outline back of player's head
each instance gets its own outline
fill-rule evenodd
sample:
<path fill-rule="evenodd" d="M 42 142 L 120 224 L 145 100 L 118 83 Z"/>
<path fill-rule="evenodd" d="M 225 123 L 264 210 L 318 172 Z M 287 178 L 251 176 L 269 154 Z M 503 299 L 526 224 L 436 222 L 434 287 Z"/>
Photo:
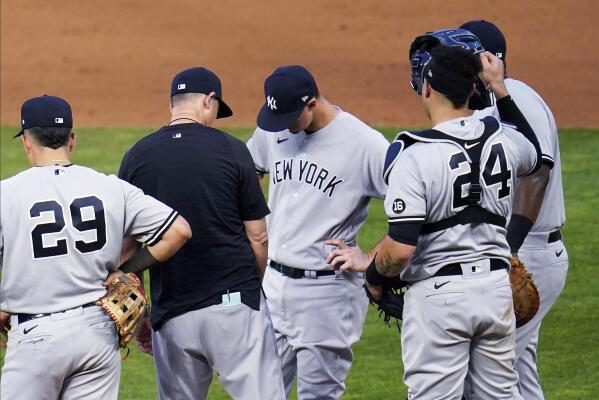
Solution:
<path fill-rule="evenodd" d="M 463 24 L 458 28 L 468 30 L 478 37 L 486 51 L 488 51 L 494 54 L 503 61 L 505 62 L 506 58 L 506 52 L 507 50 L 505 37 L 499 28 L 494 24 L 485 20 L 472 20 Z"/>
<path fill-rule="evenodd" d="M 23 103 L 21 110 L 21 131 L 14 136 L 16 138 L 27 132 L 40 146 L 56 149 L 67 144 L 70 136 L 73 124 L 72 111 L 68 102 L 60 97 L 44 95 L 38 97 L 32 98 Z"/>
<path fill-rule="evenodd" d="M 467 105 L 469 99 L 473 93 L 473 87 L 478 74 L 482 71 L 482 66 L 478 55 L 473 54 L 471 51 L 458 47 L 438 46 L 431 50 L 431 59 L 424 71 L 424 76 L 431 88 L 440 93 L 448 99 L 456 109 L 461 108 Z"/>
<path fill-rule="evenodd" d="M 55 149 L 65 146 L 68 144 L 71 133 L 71 128 L 61 127 L 32 127 L 25 130 L 26 133 L 36 141 L 40 146 Z"/>

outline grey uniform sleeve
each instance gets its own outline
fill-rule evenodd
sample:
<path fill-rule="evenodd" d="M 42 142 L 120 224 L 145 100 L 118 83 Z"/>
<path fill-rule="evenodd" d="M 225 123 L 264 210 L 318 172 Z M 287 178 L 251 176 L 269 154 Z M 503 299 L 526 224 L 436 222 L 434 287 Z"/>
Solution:
<path fill-rule="evenodd" d="M 504 126 L 507 132 L 508 137 L 510 138 L 513 144 L 513 151 L 517 154 L 516 161 L 516 177 L 524 177 L 530 175 L 535 168 L 537 161 L 537 155 L 535 147 L 519 132 L 508 126 Z"/>
<path fill-rule="evenodd" d="M 372 137 L 368 138 L 369 142 L 366 148 L 363 171 L 366 184 L 366 197 L 384 198 L 387 191 L 387 187 L 383 176 L 386 153 L 389 147 L 389 143 L 379 131 L 374 131 Z"/>
<path fill-rule="evenodd" d="M 424 222 L 427 214 L 426 203 L 426 191 L 425 180 L 414 154 L 407 149 L 405 153 L 400 155 L 394 165 L 389 175 L 389 184 L 385 201 L 385 210 L 388 217 L 389 231 L 389 236 L 396 241 L 410 245 L 416 245 L 421 226 Z"/>
<path fill-rule="evenodd" d="M 142 190 L 124 181 L 119 180 L 124 195 L 125 205 L 124 236 L 131 236 L 140 242 L 144 242 L 149 246 L 155 245 L 177 217 L 178 213 L 163 203 L 150 196 L 144 194 Z"/>
<path fill-rule="evenodd" d="M 247 143 L 247 146 L 253 159 L 257 174 L 263 174 L 269 173 L 270 165 L 269 148 L 268 137 L 269 133 L 256 128 L 253 135 Z"/>
<path fill-rule="evenodd" d="M 525 86 L 510 87 L 510 94 L 529 124 L 533 129 L 539 142 L 543 162 L 553 168 L 554 160 L 554 155 L 556 151 L 555 147 L 556 143 L 553 137 L 553 130 L 551 125 L 552 116 L 549 116 L 544 106 L 531 89 Z"/>

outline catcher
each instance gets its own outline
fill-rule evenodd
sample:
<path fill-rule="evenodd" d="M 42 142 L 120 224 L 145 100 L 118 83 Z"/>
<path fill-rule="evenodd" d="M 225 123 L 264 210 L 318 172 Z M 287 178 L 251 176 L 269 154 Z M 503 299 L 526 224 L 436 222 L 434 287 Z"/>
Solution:
<path fill-rule="evenodd" d="M 190 238 L 191 232 L 187 222 L 169 207 L 114 176 L 108 176 L 70 162 L 69 157 L 75 145 L 71 108 L 65 100 L 52 96 L 42 96 L 25 101 L 21 110 L 22 129 L 15 137 L 20 137 L 31 168 L 0 182 L 0 263 L 3 267 L 0 291 L 0 332 L 10 325 L 0 387 L 1 399 L 117 399 L 120 375 L 119 344 L 114 323 L 108 314 L 114 314 L 121 333 L 121 346 L 126 344 L 145 301 L 143 291 L 131 277 L 122 273 L 141 271 L 157 261 L 169 258 Z M 121 270 L 108 275 L 118 264 L 124 234 L 149 245 L 121 266 Z M 105 286 L 112 282 L 107 293 Z"/>
<path fill-rule="evenodd" d="M 540 166 L 539 142 L 503 86 L 503 66 L 497 58 L 484 52 L 476 37 L 466 31 L 449 30 L 429 33 L 416 39 L 410 51 L 413 87 L 419 95 L 433 128 L 425 131 L 400 133 L 387 153 L 385 175 L 389 185 L 385 206 L 389 219 L 389 232 L 369 254 L 336 242 L 340 248 L 330 254 L 328 260 L 333 267 L 366 271 L 367 288 L 375 299 L 385 298 L 382 288 L 398 275 L 410 285 L 406 293 L 401 336 L 404 377 L 410 399 L 460 398 L 464 393 L 464 378 L 468 375 L 472 384 L 473 398 L 522 399 L 511 392 L 516 382 L 514 343 L 515 322 L 512 295 L 508 274 L 510 251 L 505 235 L 506 217 L 510 215 L 512 197 L 510 192 L 516 177 L 532 173 Z M 494 93 L 502 119 L 514 122 L 520 132 L 491 117 L 480 120 L 472 116 L 469 104 L 484 105 L 489 97 L 477 80 L 480 72 Z M 475 94 L 482 97 L 473 102 L 471 98 Z"/>

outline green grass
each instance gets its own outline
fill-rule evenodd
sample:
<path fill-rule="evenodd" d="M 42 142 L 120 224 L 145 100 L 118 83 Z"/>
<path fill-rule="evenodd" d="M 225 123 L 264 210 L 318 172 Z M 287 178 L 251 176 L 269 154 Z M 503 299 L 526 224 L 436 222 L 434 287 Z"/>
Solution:
<path fill-rule="evenodd" d="M 539 365 L 541 378 L 547 400 L 596 399 L 599 395 L 599 293 L 597 287 L 599 283 L 599 174 L 599 130 L 565 129 L 560 132 L 563 175 L 568 220 L 564 232 L 566 243 L 570 257 L 570 271 L 565 289 L 556 305 L 543 323 L 540 342 Z M 383 325 L 371 308 L 362 339 L 355 347 L 355 361 L 347 381 L 346 400 L 363 399 L 404 399 L 406 389 L 402 382 L 402 367 L 400 342 L 397 330 Z M 79 128 L 78 147 L 73 156 L 73 162 L 86 165 L 107 173 L 116 173 L 124 151 L 152 129 L 134 128 Z M 142 399 L 155 398 L 155 374 L 152 359 L 132 348 L 129 359 L 124 361 L 120 394 L 121 399 Z M 28 167 L 19 141 L 11 138 L 16 129 L 4 127 L 0 129 L 0 177 L 6 178 Z M 369 248 L 387 229 L 381 201 L 372 201 L 370 208 L 370 215 L 367 223 L 360 233 L 359 242 L 363 248 Z M 229 399 L 216 381 L 211 388 L 209 399 Z M 225 129 L 246 141 L 251 133 L 250 129 Z M 390 138 L 400 129 L 381 129 Z M 0 360 L 5 355 L 0 350 Z"/>

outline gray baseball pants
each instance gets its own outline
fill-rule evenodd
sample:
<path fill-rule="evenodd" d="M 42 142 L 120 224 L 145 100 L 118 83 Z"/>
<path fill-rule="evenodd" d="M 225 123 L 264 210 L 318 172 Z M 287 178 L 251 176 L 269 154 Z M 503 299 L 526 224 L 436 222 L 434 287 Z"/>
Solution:
<path fill-rule="evenodd" d="M 515 371 L 515 321 L 512 296 L 507 270 L 490 271 L 488 264 L 474 274 L 466 264 L 462 264 L 463 275 L 435 277 L 413 283 L 406 293 L 401 337 L 404 366 L 404 380 L 408 388 L 408 400 L 461 400 L 464 390 L 464 382 L 467 376 L 470 384 L 468 399 L 523 399 L 518 395 L 513 395 L 512 391 L 517 382 L 517 375 Z"/>
<path fill-rule="evenodd" d="M 516 367 L 519 377 L 518 389 L 521 395 L 527 400 L 544 400 L 544 395 L 540 385 L 536 362 L 540 327 L 542 321 L 556 301 L 565 285 L 569 263 L 567 251 L 561 240 L 548 244 L 548 233 L 530 233 L 527 237 L 519 252 L 519 256 L 528 270 L 533 275 L 533 279 L 538 289 L 540 297 L 540 305 L 539 310 L 534 318 L 526 324 L 516 330 Z"/>
<path fill-rule="evenodd" d="M 353 354 L 351 346 L 359 340 L 366 315 L 368 303 L 363 287 L 363 275 L 358 273 L 345 273 L 338 276 L 322 276 L 314 279 L 310 278 L 292 279 L 269 267 L 266 271 L 263 283 L 275 330 L 279 352 L 282 358 L 283 376 L 287 395 L 289 395 L 297 375 L 297 394 L 299 400 L 324 399 L 338 399 L 345 390 L 345 380 L 352 364 Z"/>
<path fill-rule="evenodd" d="M 277 351 L 274 333 L 267 305 L 262 297 L 260 311 L 254 310 L 242 303 L 235 305 L 216 305 L 188 312 L 169 320 L 157 331 L 152 333 L 154 356 L 158 381 L 160 400 L 177 400 L 206 399 L 214 371 L 218 374 L 220 382 L 232 398 L 238 400 L 281 400 L 285 398 L 280 361 Z"/>
<path fill-rule="evenodd" d="M 106 400 L 117 400 L 121 368 L 119 352 L 118 337 L 114 323 L 100 306 L 92 306 L 85 308 L 80 307 L 18 324 L 17 316 L 11 316 L 11 330 L 8 335 L 7 352 L 5 357 L 0 386 L 0 398 L 15 400 L 87 400 L 91 399 Z"/>

